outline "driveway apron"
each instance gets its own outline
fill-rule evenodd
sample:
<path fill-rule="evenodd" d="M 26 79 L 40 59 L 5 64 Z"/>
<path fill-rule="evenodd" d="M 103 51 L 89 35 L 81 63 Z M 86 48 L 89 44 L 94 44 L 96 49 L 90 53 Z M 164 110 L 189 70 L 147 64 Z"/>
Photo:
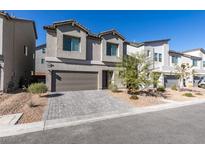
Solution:
<path fill-rule="evenodd" d="M 56 93 L 52 93 L 49 95 L 48 104 L 49 102 L 48 108 L 44 115 L 44 119 L 46 120 L 50 120 L 66 118 L 82 117 L 85 116 L 92 115 L 94 116 L 98 114 L 102 115 L 106 115 L 113 112 L 126 112 L 134 108 L 133 106 L 114 97 L 109 94 L 109 91 L 105 90 L 90 90 L 86 91 L 73 91 Z"/>

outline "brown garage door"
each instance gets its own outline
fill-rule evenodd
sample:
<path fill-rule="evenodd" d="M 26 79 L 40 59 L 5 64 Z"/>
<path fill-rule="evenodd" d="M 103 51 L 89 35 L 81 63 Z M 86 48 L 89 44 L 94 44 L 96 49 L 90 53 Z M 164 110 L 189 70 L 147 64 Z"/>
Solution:
<path fill-rule="evenodd" d="M 97 81 L 98 73 L 96 72 L 77 72 L 59 71 L 55 71 L 53 72 L 52 83 L 52 91 L 68 91 L 85 90 L 93 90 L 97 89 Z"/>

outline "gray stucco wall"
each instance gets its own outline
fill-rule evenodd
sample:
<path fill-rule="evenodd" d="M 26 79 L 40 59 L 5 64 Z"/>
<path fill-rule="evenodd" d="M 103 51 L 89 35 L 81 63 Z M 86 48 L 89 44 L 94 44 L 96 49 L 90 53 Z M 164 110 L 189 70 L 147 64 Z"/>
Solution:
<path fill-rule="evenodd" d="M 86 58 L 87 60 L 100 61 L 101 61 L 101 51 L 100 53 L 101 49 L 101 41 L 97 39 L 97 40 L 95 39 L 87 38 L 87 51 L 85 52 L 87 52 L 86 56 L 87 54 Z"/>
<path fill-rule="evenodd" d="M 67 58 L 72 59 L 78 59 L 85 60 L 86 58 L 86 38 L 87 36 L 86 32 L 85 32 L 80 29 L 76 27 L 74 27 L 70 25 L 65 25 L 67 26 L 61 26 L 57 28 L 57 57 Z M 80 52 L 72 51 L 64 51 L 63 48 L 63 35 L 66 35 L 80 38 Z"/>
<path fill-rule="evenodd" d="M 46 53 L 46 56 L 49 57 L 56 57 L 57 55 L 57 35 L 55 31 L 48 30 L 46 34 L 46 42 L 47 46 L 46 51 L 47 49 Z"/>
<path fill-rule="evenodd" d="M 3 76 L 3 90 L 7 90 L 10 81 L 13 81 L 15 89 L 16 87 L 17 89 L 20 77 L 30 77 L 31 73 L 31 71 L 34 71 L 34 55 L 33 55 L 35 51 L 35 40 L 36 40 L 32 22 L 23 22 L 11 20 L 4 20 L 3 33 L 3 55 L 4 59 Z M 27 57 L 24 53 L 24 46 L 28 46 L 28 52 Z"/>
<path fill-rule="evenodd" d="M 51 77 L 52 70 L 70 71 L 79 71 L 84 72 L 82 71 L 89 72 L 98 72 L 98 89 L 102 89 L 102 71 L 104 70 L 117 71 L 116 67 L 109 65 L 84 65 L 76 64 L 60 63 L 52 62 L 48 62 L 48 63 L 53 65 L 53 67 L 52 68 L 48 68 L 48 70 L 46 78 L 46 83 L 50 92 L 51 88 L 51 85 L 52 87 L 51 83 L 52 77 L 51 79 L 52 75 Z M 115 83 L 120 87 L 122 87 L 121 83 L 119 81 L 117 82 Z M 118 79 L 116 78 L 115 78 L 116 80 Z"/>
<path fill-rule="evenodd" d="M 101 50 L 101 59 L 102 61 L 111 62 L 120 62 L 120 58 L 122 58 L 123 54 L 123 40 L 116 35 L 115 35 L 107 34 L 109 35 L 105 35 L 102 37 Z M 118 47 L 117 56 L 107 56 L 106 53 L 107 46 L 107 42 L 112 43 L 118 44 Z"/>
<path fill-rule="evenodd" d="M 14 35 L 14 30 L 15 28 L 13 22 L 10 22 L 5 19 L 4 18 L 3 31 L 3 47 L 4 65 L 2 71 L 3 72 L 2 75 L 3 85 L 2 90 L 4 90 L 8 87 L 9 81 L 12 81 L 14 77 L 14 55 L 14 39 L 12 39 Z"/>
<path fill-rule="evenodd" d="M 2 43 L 3 39 L 2 41 L 3 33 L 3 20 L 0 16 L 0 53 L 2 56 Z"/>
<path fill-rule="evenodd" d="M 35 55 L 35 72 L 39 74 L 45 74 L 47 71 L 46 62 L 45 61 L 46 51 L 46 47 L 42 47 L 42 48 L 36 50 Z M 44 63 L 42 65 L 41 60 L 44 59 Z M 45 49 L 45 53 L 43 53 L 43 49 Z"/>

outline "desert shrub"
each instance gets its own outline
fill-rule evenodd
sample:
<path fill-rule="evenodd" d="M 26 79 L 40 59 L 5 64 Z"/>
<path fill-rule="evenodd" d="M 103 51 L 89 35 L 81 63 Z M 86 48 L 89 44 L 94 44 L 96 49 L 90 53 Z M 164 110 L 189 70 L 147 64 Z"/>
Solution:
<path fill-rule="evenodd" d="M 132 95 L 131 94 L 130 99 L 136 100 L 140 98 L 136 95 Z"/>
<path fill-rule="evenodd" d="M 28 102 L 29 107 L 32 108 L 38 107 L 40 105 L 35 104 L 32 100 Z"/>
<path fill-rule="evenodd" d="M 28 91 L 34 94 L 39 94 L 46 93 L 48 89 L 46 85 L 43 83 L 35 83 L 31 84 L 28 88 Z"/>
<path fill-rule="evenodd" d="M 176 85 L 172 85 L 171 89 L 177 91 L 177 86 Z"/>
<path fill-rule="evenodd" d="M 193 97 L 195 96 L 191 93 L 184 93 L 183 96 L 189 97 Z"/>
<path fill-rule="evenodd" d="M 165 87 L 163 86 L 159 86 L 157 89 L 157 91 L 161 92 L 165 92 Z"/>
<path fill-rule="evenodd" d="M 109 86 L 109 90 L 111 90 L 113 92 L 118 92 L 118 88 L 117 85 L 113 84 L 110 84 Z"/>

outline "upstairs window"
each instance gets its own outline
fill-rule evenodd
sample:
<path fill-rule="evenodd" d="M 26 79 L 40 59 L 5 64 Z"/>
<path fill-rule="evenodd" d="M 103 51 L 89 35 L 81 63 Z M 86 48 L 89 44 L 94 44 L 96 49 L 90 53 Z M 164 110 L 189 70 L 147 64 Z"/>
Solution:
<path fill-rule="evenodd" d="M 154 61 L 158 61 L 158 53 L 154 53 Z"/>
<path fill-rule="evenodd" d="M 205 67 L 205 61 L 203 61 L 203 67 Z"/>
<path fill-rule="evenodd" d="M 43 48 L 42 51 L 43 55 L 45 52 L 45 48 Z"/>
<path fill-rule="evenodd" d="M 108 56 L 116 56 L 117 54 L 118 45 L 116 44 L 111 43 L 107 43 L 107 47 L 106 54 Z"/>
<path fill-rule="evenodd" d="M 150 57 L 150 50 L 147 50 L 147 57 Z"/>
<path fill-rule="evenodd" d="M 63 38 L 63 50 L 66 51 L 80 51 L 80 38 L 68 36 L 64 35 Z"/>
<path fill-rule="evenodd" d="M 159 53 L 159 62 L 162 62 L 162 55 L 163 54 Z"/>
<path fill-rule="evenodd" d="M 28 46 L 25 46 L 24 44 L 24 55 L 27 56 L 28 54 Z"/>
<path fill-rule="evenodd" d="M 41 64 L 44 64 L 45 60 L 46 59 L 41 59 Z"/>
<path fill-rule="evenodd" d="M 197 66 L 197 60 L 195 59 L 192 60 L 192 65 L 195 66 Z"/>
<path fill-rule="evenodd" d="M 176 56 L 172 56 L 172 62 L 173 64 L 177 64 L 178 62 L 178 57 Z"/>

